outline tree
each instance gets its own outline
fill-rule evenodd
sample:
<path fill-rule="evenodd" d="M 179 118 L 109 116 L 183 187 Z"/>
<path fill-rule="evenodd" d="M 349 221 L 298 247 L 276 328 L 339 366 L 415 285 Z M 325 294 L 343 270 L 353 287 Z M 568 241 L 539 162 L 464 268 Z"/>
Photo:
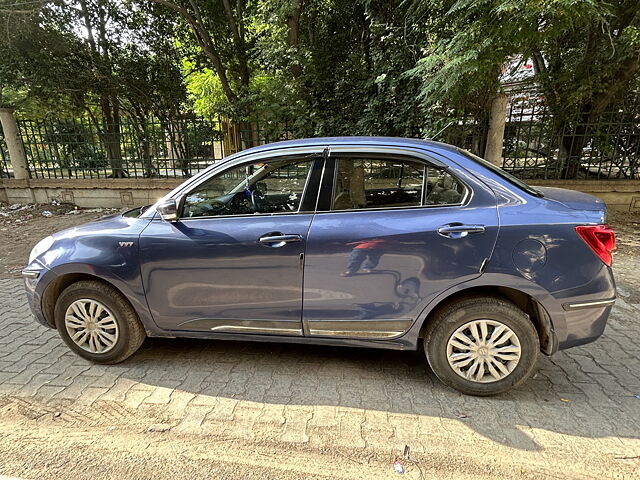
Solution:
<path fill-rule="evenodd" d="M 222 89 L 230 104 L 242 115 L 244 105 L 241 105 L 241 98 L 244 92 L 248 89 L 252 72 L 250 61 L 251 40 L 247 38 L 247 0 L 239 0 L 233 7 L 228 0 L 215 1 L 197 0 L 149 0 L 173 12 L 181 18 L 189 28 L 198 46 L 220 81 Z"/>
<path fill-rule="evenodd" d="M 40 116 L 61 116 L 62 111 L 71 116 L 87 116 L 96 128 L 114 177 L 127 176 L 123 161 L 121 131 L 121 120 L 123 113 L 134 124 L 146 172 L 151 175 L 149 144 L 147 124 L 151 116 L 173 117 L 181 114 L 186 95 L 179 66 L 180 59 L 171 36 L 174 26 L 168 19 L 155 17 L 131 4 L 112 0 L 54 0 L 42 2 L 37 9 L 14 23 L 6 36 L 0 36 L 0 50 L 3 60 L 0 66 L 0 78 L 17 105 L 34 113 L 36 103 L 43 110 Z"/>
<path fill-rule="evenodd" d="M 292 120 L 293 130 L 297 136 L 355 134 L 414 135 L 419 131 L 423 117 L 417 97 L 418 82 L 401 76 L 420 58 L 423 45 L 430 43 L 427 29 L 406 25 L 411 11 L 408 2 L 400 0 L 381 2 L 365 2 L 357 0 L 308 0 L 301 4 L 290 0 L 261 1 L 259 27 L 263 33 L 257 42 L 258 58 L 266 73 L 280 82 L 282 94 L 279 107 Z"/>
<path fill-rule="evenodd" d="M 535 81 L 543 91 L 546 102 L 557 122 L 560 141 L 560 158 L 566 177 L 575 177 L 583 147 L 590 137 L 588 125 L 595 122 L 629 87 L 637 77 L 640 66 L 640 5 L 636 0 L 590 1 L 556 0 L 514 2 L 509 0 L 459 0 L 444 2 L 444 13 L 438 25 L 438 44 L 409 71 L 409 76 L 421 80 L 421 99 L 425 106 L 447 103 L 458 105 L 468 103 L 470 98 L 480 98 L 486 102 L 503 88 L 499 81 L 499 71 L 513 58 L 532 59 L 535 67 Z M 418 10 L 430 7 L 417 1 Z"/>

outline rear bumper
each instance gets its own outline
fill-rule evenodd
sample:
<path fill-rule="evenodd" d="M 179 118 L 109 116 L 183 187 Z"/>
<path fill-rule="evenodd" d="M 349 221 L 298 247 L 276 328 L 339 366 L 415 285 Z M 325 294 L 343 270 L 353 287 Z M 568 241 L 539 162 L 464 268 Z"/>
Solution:
<path fill-rule="evenodd" d="M 592 342 L 598 339 L 604 332 L 608 318 L 613 307 L 613 303 L 607 303 L 607 306 L 598 306 L 587 308 L 580 308 L 566 312 L 565 318 L 567 325 L 567 334 L 563 341 L 559 341 L 559 350 L 570 348 Z"/>
<path fill-rule="evenodd" d="M 603 333 L 616 299 L 616 289 L 612 269 L 605 266 L 598 275 L 588 284 L 579 288 L 590 293 L 584 295 L 568 297 L 559 299 L 562 305 L 564 316 L 564 327 L 558 339 L 558 349 L 562 350 L 592 342 L 599 338 Z"/>

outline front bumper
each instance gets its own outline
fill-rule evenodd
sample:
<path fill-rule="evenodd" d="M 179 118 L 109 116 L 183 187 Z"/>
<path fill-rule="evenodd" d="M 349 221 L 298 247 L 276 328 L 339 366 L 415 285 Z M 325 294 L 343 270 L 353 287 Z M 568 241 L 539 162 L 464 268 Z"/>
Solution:
<path fill-rule="evenodd" d="M 42 302 L 41 291 L 39 291 L 38 286 L 43 277 L 48 271 L 48 269 L 35 261 L 25 268 L 22 272 L 28 304 L 36 320 L 41 324 L 49 328 L 54 328 L 46 319 L 42 310 Z"/>

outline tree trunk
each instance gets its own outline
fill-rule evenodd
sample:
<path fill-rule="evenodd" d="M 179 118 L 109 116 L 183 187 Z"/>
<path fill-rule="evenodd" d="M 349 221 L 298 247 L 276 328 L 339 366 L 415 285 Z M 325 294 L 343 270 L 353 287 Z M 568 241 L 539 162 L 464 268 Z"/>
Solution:
<path fill-rule="evenodd" d="M 256 141 L 257 135 L 253 127 L 255 125 L 250 121 L 239 122 L 238 128 L 239 126 L 240 148 L 242 150 L 255 146 L 259 143 Z"/>
<path fill-rule="evenodd" d="M 153 164 L 151 155 L 150 150 L 150 144 L 147 133 L 147 127 L 145 123 L 143 137 L 141 140 L 140 151 L 141 149 L 141 155 L 144 171 L 144 177 L 149 178 L 156 176 L 156 170 Z"/>
<path fill-rule="evenodd" d="M 305 0 L 292 0 L 290 11 L 286 18 L 287 28 L 287 44 L 290 48 L 295 49 L 296 53 L 297 53 L 299 45 L 300 29 L 300 19 L 303 6 Z M 302 76 L 303 71 L 301 66 L 296 59 L 296 61 L 292 63 L 290 69 L 293 77 L 298 78 Z"/>
<path fill-rule="evenodd" d="M 484 157 L 486 160 L 499 167 L 502 167 L 502 155 L 505 127 L 505 118 L 508 101 L 508 95 L 500 93 L 492 100 L 486 146 Z"/>
<path fill-rule="evenodd" d="M 143 176 L 146 178 L 150 178 L 156 176 L 156 170 L 152 162 L 150 147 L 148 119 L 140 112 L 137 119 L 131 119 L 131 120 L 135 126 L 138 143 L 139 154 L 143 168 Z"/>
<path fill-rule="evenodd" d="M 574 126 L 568 125 L 562 126 L 559 149 L 560 176 L 564 179 L 576 179 L 581 166 L 583 154 L 583 149 L 590 139 L 588 124 L 587 125 L 588 117 L 582 116 L 580 122 Z M 571 129 L 567 134 L 566 130 L 567 128 Z"/>
<path fill-rule="evenodd" d="M 223 63 L 222 59 L 208 31 L 205 26 L 205 23 L 198 7 L 197 2 L 190 2 L 193 9 L 193 14 L 183 6 L 169 0 L 150 0 L 156 3 L 166 6 L 176 12 L 187 21 L 198 44 L 204 53 L 211 62 L 214 70 L 219 78 L 223 92 L 231 105 L 236 105 L 239 99 L 237 95 L 234 91 L 227 75 L 227 69 Z"/>
<path fill-rule="evenodd" d="M 5 141 L 9 152 L 9 159 L 13 169 L 15 179 L 26 179 L 30 178 L 27 160 L 18 126 L 12 109 L 8 108 L 0 108 L 0 125 L 3 129 Z"/>
<path fill-rule="evenodd" d="M 103 118 L 102 119 L 103 126 L 102 131 L 103 142 L 106 150 L 108 160 L 112 170 L 110 177 L 115 178 L 123 178 L 128 177 L 128 173 L 123 168 L 123 162 L 120 142 L 121 138 L 120 117 L 119 102 L 117 98 L 106 95 L 103 95 L 100 100 L 100 104 Z"/>
<path fill-rule="evenodd" d="M 164 124 L 163 129 L 168 138 L 169 148 L 173 162 L 173 169 L 175 170 L 176 166 L 181 169 L 183 177 L 188 177 L 190 173 L 189 170 L 189 150 L 187 140 L 185 133 L 185 127 L 183 119 L 176 117 L 172 118 L 168 118 L 162 123 Z"/>

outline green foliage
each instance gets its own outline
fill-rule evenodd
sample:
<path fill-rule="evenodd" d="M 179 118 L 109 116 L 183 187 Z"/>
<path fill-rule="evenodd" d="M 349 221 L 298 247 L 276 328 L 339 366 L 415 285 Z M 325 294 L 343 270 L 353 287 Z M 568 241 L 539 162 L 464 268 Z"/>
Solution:
<path fill-rule="evenodd" d="M 142 10 L 115 0 L 57 0 L 43 3 L 43 7 L 30 14 L 18 16 L 5 36 L 0 36 L 0 50 L 3 60 L 0 64 L 0 82 L 5 93 L 3 101 L 16 107 L 25 114 L 41 116 L 67 114 L 91 111 L 98 114 L 96 107 L 101 97 L 108 96 L 115 97 L 126 108 L 142 104 L 147 111 L 178 109 L 185 97 L 179 66 L 179 58 L 169 39 L 157 36 L 167 32 L 166 27 Z M 91 30 L 91 36 L 81 32 Z M 87 12 L 87 18 L 83 14 L 83 7 Z"/>
<path fill-rule="evenodd" d="M 469 116 L 477 123 L 484 121 L 491 99 L 505 87 L 500 75 L 516 59 L 532 59 L 537 69 L 533 81 L 540 85 L 555 115 L 566 119 L 596 117 L 636 83 L 640 57 L 640 9 L 637 0 L 129 0 L 48 0 L 34 6 L 31 13 L 3 14 L 4 35 L 0 36 L 0 80 L 4 103 L 16 106 L 23 116 L 85 116 L 99 126 L 105 117 L 116 123 L 119 114 L 142 126 L 145 118 L 177 119 L 191 112 L 209 118 L 219 115 L 242 123 L 259 118 L 271 136 L 286 128 L 295 136 L 357 134 L 403 135 L 432 135 L 444 127 L 452 117 Z M 456 135 L 466 135 L 467 126 L 457 125 Z M 140 143 L 146 134 L 141 127 Z"/>
<path fill-rule="evenodd" d="M 420 79 L 421 85 L 420 99 L 426 105 L 444 103 L 458 108 L 462 106 L 483 109 L 494 94 L 505 87 L 499 81 L 500 72 L 514 59 L 533 59 L 536 69 L 535 82 L 541 85 L 554 112 L 567 119 L 593 112 L 598 115 L 628 87 L 630 81 L 637 77 L 640 46 L 638 31 L 640 24 L 639 5 L 637 0 L 604 1 L 600 0 L 459 0 L 445 2 L 446 13 L 437 24 L 438 40 L 436 48 L 417 63 L 408 73 L 408 77 Z M 418 2 L 425 9 L 429 8 L 427 3 Z"/>

